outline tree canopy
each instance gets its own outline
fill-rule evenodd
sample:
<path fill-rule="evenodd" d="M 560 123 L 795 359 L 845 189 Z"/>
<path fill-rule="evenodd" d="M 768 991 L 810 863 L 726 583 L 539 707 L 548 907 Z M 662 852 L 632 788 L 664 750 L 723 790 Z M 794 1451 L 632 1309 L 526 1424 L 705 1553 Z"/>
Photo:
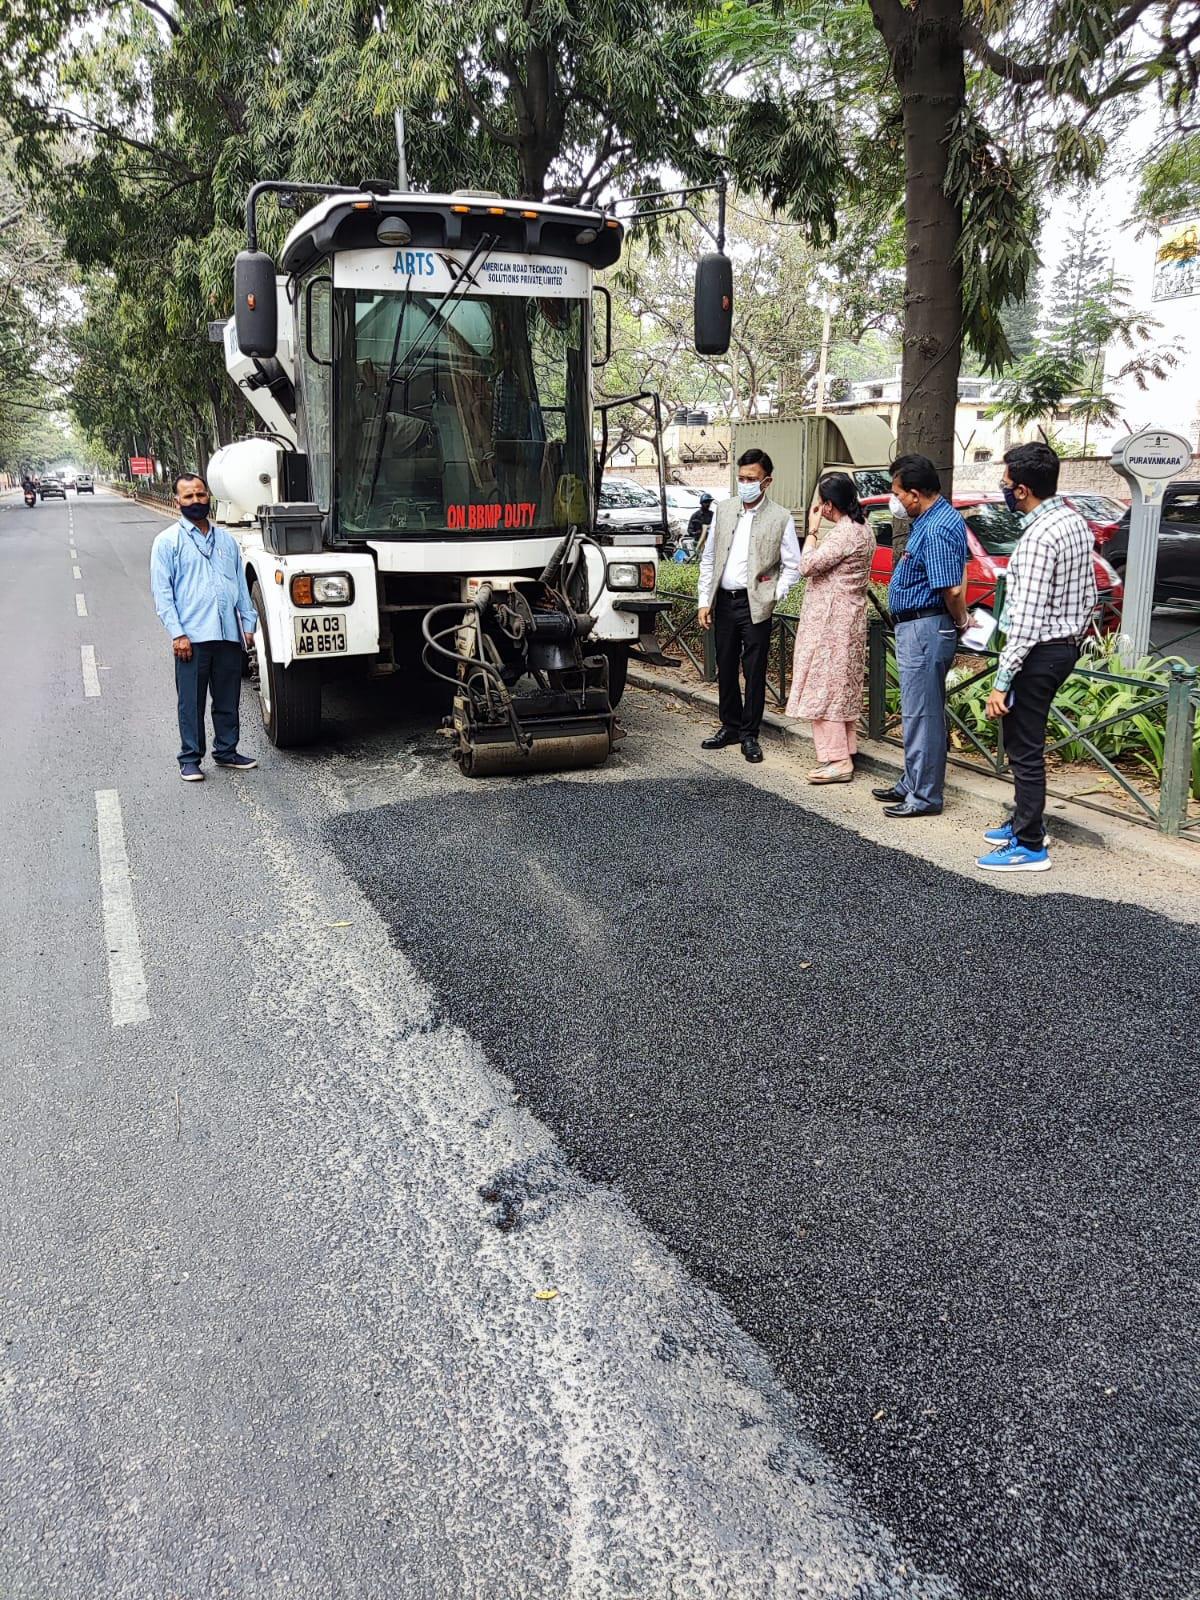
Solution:
<path fill-rule="evenodd" d="M 1155 85 L 1174 112 L 1176 141 L 1154 193 L 1178 194 L 1200 33 L 1192 0 L 1131 0 L 1125 7 L 1086 0 L 852 0 L 832 8 L 801 0 L 520 0 L 395 0 L 257 0 L 253 7 L 203 0 L 14 0 L 0 21 L 0 111 L 14 168 L 77 279 L 78 320 L 64 346 L 68 399 L 79 421 L 116 453 L 148 444 L 194 460 L 249 422 L 204 327 L 228 314 L 246 190 L 262 176 L 330 183 L 394 172 L 393 110 L 405 109 L 412 183 L 421 189 L 492 188 L 518 195 L 599 200 L 728 171 L 779 212 L 780 226 L 762 257 L 735 256 L 744 288 L 734 337 L 740 377 L 717 373 L 733 398 L 753 366 L 776 372 L 778 393 L 802 396 L 813 344 L 812 276 L 793 270 L 804 250 L 830 264 L 842 340 L 869 326 L 903 271 L 901 442 L 949 462 L 957 374 L 965 341 L 993 370 L 1012 360 L 1015 311 L 1033 285 L 1038 199 L 1051 186 L 1097 173 L 1124 98 Z M 274 202 L 263 209 L 264 242 L 277 246 L 289 220 Z M 774 285 L 774 310 L 755 289 L 754 277 Z"/>
<path fill-rule="evenodd" d="M 887 212 L 902 204 L 906 263 L 900 444 L 925 451 L 946 469 L 951 464 L 956 383 L 964 342 L 994 371 L 1011 362 L 1011 307 L 1028 299 L 1035 269 L 1038 202 L 1048 191 L 1098 176 L 1129 97 L 1152 86 L 1181 106 L 1195 88 L 1200 39 L 1200 8 L 1183 0 L 1134 0 L 1124 7 L 1083 0 L 926 0 L 867 0 L 828 11 L 794 0 L 768 8 L 746 0 L 730 0 L 722 24 L 730 38 L 744 40 L 743 63 L 756 81 L 743 116 L 731 128 L 728 154 L 743 183 L 765 172 L 774 203 L 809 223 L 815 236 L 836 224 L 836 208 L 820 201 L 830 191 Z"/>

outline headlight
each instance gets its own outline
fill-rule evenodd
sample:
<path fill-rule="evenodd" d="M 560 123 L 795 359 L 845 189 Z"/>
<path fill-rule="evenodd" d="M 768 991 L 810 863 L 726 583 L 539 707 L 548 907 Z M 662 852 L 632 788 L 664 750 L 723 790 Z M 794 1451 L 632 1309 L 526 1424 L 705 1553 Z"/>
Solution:
<path fill-rule="evenodd" d="M 302 607 L 317 605 L 343 605 L 353 602 L 353 579 L 346 573 L 300 574 L 291 578 L 290 591 L 293 604 Z"/>
<path fill-rule="evenodd" d="M 654 562 L 613 562 L 607 566 L 607 581 L 609 589 L 618 590 L 654 590 L 656 583 L 656 567 Z"/>
<path fill-rule="evenodd" d="M 353 586 L 350 574 L 334 573 L 318 575 L 314 581 L 314 596 L 317 602 L 323 604 L 349 604 L 353 596 Z"/>

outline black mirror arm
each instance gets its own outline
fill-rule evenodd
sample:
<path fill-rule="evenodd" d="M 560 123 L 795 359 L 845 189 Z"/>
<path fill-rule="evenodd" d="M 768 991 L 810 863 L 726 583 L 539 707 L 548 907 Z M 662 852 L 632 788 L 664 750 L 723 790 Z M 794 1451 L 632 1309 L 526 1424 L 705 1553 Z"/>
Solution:
<path fill-rule="evenodd" d="M 257 216 L 257 204 L 262 195 L 269 193 L 309 193 L 319 195 L 356 194 L 364 192 L 359 185 L 334 185 L 278 180 L 264 180 L 253 185 L 248 194 L 246 204 L 246 229 L 248 250 L 258 251 Z"/>
<path fill-rule="evenodd" d="M 719 253 L 725 252 L 727 181 L 723 178 L 714 183 L 675 190 L 651 192 L 622 198 L 622 203 L 636 204 L 642 201 L 653 200 L 671 201 L 675 203 L 660 206 L 650 211 L 639 212 L 629 219 L 630 225 L 642 220 L 654 219 L 672 214 L 687 213 L 714 242 Z M 712 229 L 688 202 L 694 195 L 716 193 L 718 213 L 716 230 Z"/>

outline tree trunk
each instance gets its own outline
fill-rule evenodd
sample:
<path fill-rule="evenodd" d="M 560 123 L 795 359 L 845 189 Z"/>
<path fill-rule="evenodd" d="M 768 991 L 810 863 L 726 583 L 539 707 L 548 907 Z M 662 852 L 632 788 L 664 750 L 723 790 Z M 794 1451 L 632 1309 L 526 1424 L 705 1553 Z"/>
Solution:
<path fill-rule="evenodd" d="M 962 39 L 963 0 L 926 0 L 911 8 L 893 0 L 870 0 L 876 25 L 887 43 L 902 103 L 906 175 L 906 269 L 899 449 L 926 454 L 940 470 L 944 492 L 952 490 L 955 416 L 962 340 L 962 271 L 957 254 L 963 227 L 962 208 L 946 192 L 951 130 L 966 103 L 966 88 Z"/>

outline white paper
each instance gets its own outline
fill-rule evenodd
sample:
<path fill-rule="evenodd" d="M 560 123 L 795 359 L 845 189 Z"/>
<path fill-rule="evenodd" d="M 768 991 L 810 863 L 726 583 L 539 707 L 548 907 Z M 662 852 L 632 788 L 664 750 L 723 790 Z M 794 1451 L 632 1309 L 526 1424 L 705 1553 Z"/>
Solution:
<path fill-rule="evenodd" d="M 997 626 L 995 616 L 985 608 L 979 607 L 971 612 L 971 625 L 960 635 L 960 648 L 970 651 L 983 651 L 990 645 Z"/>

